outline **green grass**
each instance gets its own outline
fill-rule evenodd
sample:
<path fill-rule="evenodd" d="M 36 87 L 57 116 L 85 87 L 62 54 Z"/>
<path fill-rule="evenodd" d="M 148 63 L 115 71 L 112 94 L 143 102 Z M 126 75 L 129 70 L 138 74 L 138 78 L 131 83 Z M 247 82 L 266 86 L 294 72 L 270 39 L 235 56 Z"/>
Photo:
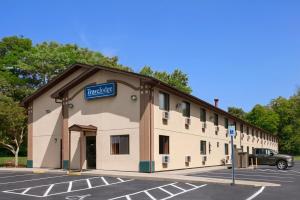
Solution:
<path fill-rule="evenodd" d="M 295 161 L 300 161 L 300 156 L 295 156 L 294 159 L 295 157 Z"/>
<path fill-rule="evenodd" d="M 0 157 L 0 167 L 3 167 L 7 165 L 7 163 L 12 162 L 14 165 L 14 157 Z M 20 168 L 22 165 L 22 167 L 26 166 L 27 162 L 27 157 L 19 157 L 19 164 Z"/>

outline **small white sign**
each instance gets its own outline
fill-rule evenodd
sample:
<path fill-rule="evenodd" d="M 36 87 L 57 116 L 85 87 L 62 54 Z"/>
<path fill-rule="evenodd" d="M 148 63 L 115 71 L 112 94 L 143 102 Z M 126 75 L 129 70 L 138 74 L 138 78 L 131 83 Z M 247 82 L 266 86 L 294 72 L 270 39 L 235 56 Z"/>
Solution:
<path fill-rule="evenodd" d="M 228 127 L 228 132 L 230 136 L 235 136 L 235 126 L 232 125 Z"/>

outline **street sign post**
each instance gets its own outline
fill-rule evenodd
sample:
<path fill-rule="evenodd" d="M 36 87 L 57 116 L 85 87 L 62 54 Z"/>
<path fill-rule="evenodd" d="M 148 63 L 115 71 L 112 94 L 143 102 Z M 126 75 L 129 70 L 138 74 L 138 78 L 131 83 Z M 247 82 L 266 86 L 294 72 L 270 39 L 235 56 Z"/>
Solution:
<path fill-rule="evenodd" d="M 235 183 L 235 165 L 234 150 L 233 137 L 235 136 L 236 132 L 235 126 L 234 125 L 230 125 L 228 128 L 228 131 L 231 138 L 231 154 L 232 170 L 232 185 L 236 184 Z"/>

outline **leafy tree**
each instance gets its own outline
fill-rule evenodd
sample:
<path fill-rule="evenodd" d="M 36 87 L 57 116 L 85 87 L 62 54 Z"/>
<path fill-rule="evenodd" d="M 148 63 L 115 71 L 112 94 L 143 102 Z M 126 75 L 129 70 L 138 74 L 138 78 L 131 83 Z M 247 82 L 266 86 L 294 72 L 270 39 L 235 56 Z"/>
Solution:
<path fill-rule="evenodd" d="M 289 153 L 298 154 L 300 154 L 300 90 L 298 90 L 298 91 L 295 95 L 288 99 L 282 97 L 278 97 L 277 99 L 272 100 L 270 106 L 271 104 L 272 109 L 276 112 L 279 117 L 279 124 L 278 129 L 279 143 L 281 151 Z"/>
<path fill-rule="evenodd" d="M 249 122 L 266 130 L 272 133 L 276 133 L 278 128 L 279 122 L 279 118 L 278 114 L 268 107 L 260 105 L 256 105 L 246 116 L 246 118 Z"/>
<path fill-rule="evenodd" d="M 241 108 L 232 107 L 228 107 L 228 113 L 229 113 L 241 119 L 245 119 L 246 117 L 246 112 Z"/>
<path fill-rule="evenodd" d="M 192 91 L 191 87 L 188 84 L 188 78 L 187 74 L 183 73 L 181 70 L 177 69 L 176 69 L 171 73 L 170 74 L 164 71 L 153 71 L 150 66 L 146 66 L 141 69 L 140 74 L 146 75 L 152 77 L 153 77 L 170 85 L 186 93 L 189 93 L 189 95 Z"/>
<path fill-rule="evenodd" d="M 1 83 L 0 88 L 3 94 L 13 98 L 14 100 L 19 101 L 41 86 L 45 84 L 64 70 L 70 65 L 76 63 L 82 63 L 96 65 L 103 65 L 130 71 L 133 71 L 129 67 L 118 64 L 118 57 L 106 57 L 99 52 L 91 51 L 86 48 L 81 48 L 73 44 L 61 44 L 54 42 L 44 42 L 33 46 L 31 40 L 26 38 L 13 36 L 14 37 L 5 37 L 0 42 L 0 79 Z"/>
<path fill-rule="evenodd" d="M 16 103 L 11 98 L 0 95 L 0 146 L 10 151 L 15 157 L 15 166 L 18 166 L 18 157 L 21 145 L 23 143 L 26 130 L 26 121 L 25 110 Z"/>

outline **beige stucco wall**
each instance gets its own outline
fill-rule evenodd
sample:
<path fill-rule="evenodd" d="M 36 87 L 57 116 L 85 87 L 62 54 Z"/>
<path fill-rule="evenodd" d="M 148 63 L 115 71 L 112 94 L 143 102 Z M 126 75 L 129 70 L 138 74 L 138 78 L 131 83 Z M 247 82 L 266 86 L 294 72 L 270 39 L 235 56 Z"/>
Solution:
<path fill-rule="evenodd" d="M 60 168 L 60 144 L 62 124 L 61 104 L 55 102 L 50 96 L 54 92 L 68 82 L 76 77 L 83 72 L 83 69 L 80 69 L 62 81 L 54 87 L 49 90 L 37 98 L 33 102 L 33 167 L 37 167 Z"/>
<path fill-rule="evenodd" d="M 225 151 L 225 143 L 229 144 L 229 157 L 231 154 L 230 137 L 226 136 L 227 130 L 225 127 L 225 117 L 219 114 L 219 131 L 217 135 L 215 133 L 214 117 L 214 112 L 206 109 L 206 120 L 207 127 L 203 133 L 202 130 L 202 123 L 200 120 L 200 106 L 193 103 L 191 103 L 191 124 L 187 130 L 185 126 L 185 118 L 180 111 L 176 109 L 176 104 L 181 103 L 184 99 L 174 95 L 170 94 L 170 109 L 169 114 L 170 118 L 167 124 L 163 123 L 162 116 L 163 111 L 159 109 L 159 89 L 156 88 L 154 92 L 154 147 L 155 169 L 156 171 L 177 169 L 198 167 L 219 165 L 221 164 L 221 160 L 226 158 Z M 253 141 L 250 133 L 250 140 L 247 141 L 246 127 L 244 124 L 244 133 L 241 133 L 240 128 L 240 123 L 237 122 L 237 135 L 234 139 L 234 144 L 239 148 L 244 145 L 244 153 L 249 145 L 249 152 L 252 153 L 252 148 L 262 147 L 263 145 L 255 140 Z M 170 162 L 167 167 L 162 165 L 162 155 L 159 154 L 159 135 L 164 135 L 169 136 L 170 146 Z M 202 140 L 206 141 L 207 153 L 207 160 L 204 165 L 202 161 L 203 155 L 200 155 L 200 141 Z M 187 166 L 185 162 L 185 156 L 191 156 L 191 163 Z M 273 145 L 264 145 L 266 148 L 277 149 L 277 143 Z M 234 122 L 229 118 L 229 125 Z M 209 145 L 211 145 L 211 150 L 209 153 Z M 240 136 L 244 134 L 243 138 Z"/>
<path fill-rule="evenodd" d="M 69 110 L 69 127 L 74 124 L 87 125 L 92 125 L 97 127 L 96 139 L 97 143 L 97 164 L 96 162 L 97 169 L 112 170 L 134 171 L 138 171 L 139 161 L 139 124 L 140 114 L 139 110 L 140 106 L 139 97 L 139 92 L 121 83 L 117 83 L 117 96 L 91 100 L 88 101 L 84 99 L 84 93 L 82 89 L 85 86 L 91 83 L 104 83 L 108 80 L 122 80 L 136 87 L 139 87 L 139 79 L 131 78 L 127 76 L 119 74 L 104 71 L 100 71 L 84 81 L 69 91 L 69 98 L 75 94 L 78 93 L 69 103 L 71 103 L 75 106 Z M 130 149 L 129 155 L 111 155 L 110 138 L 113 135 L 129 135 Z M 131 101 L 131 95 L 137 95 L 137 101 Z M 74 154 L 71 158 L 73 160 Z M 84 156 L 84 162 L 85 160 L 85 154 Z"/>

